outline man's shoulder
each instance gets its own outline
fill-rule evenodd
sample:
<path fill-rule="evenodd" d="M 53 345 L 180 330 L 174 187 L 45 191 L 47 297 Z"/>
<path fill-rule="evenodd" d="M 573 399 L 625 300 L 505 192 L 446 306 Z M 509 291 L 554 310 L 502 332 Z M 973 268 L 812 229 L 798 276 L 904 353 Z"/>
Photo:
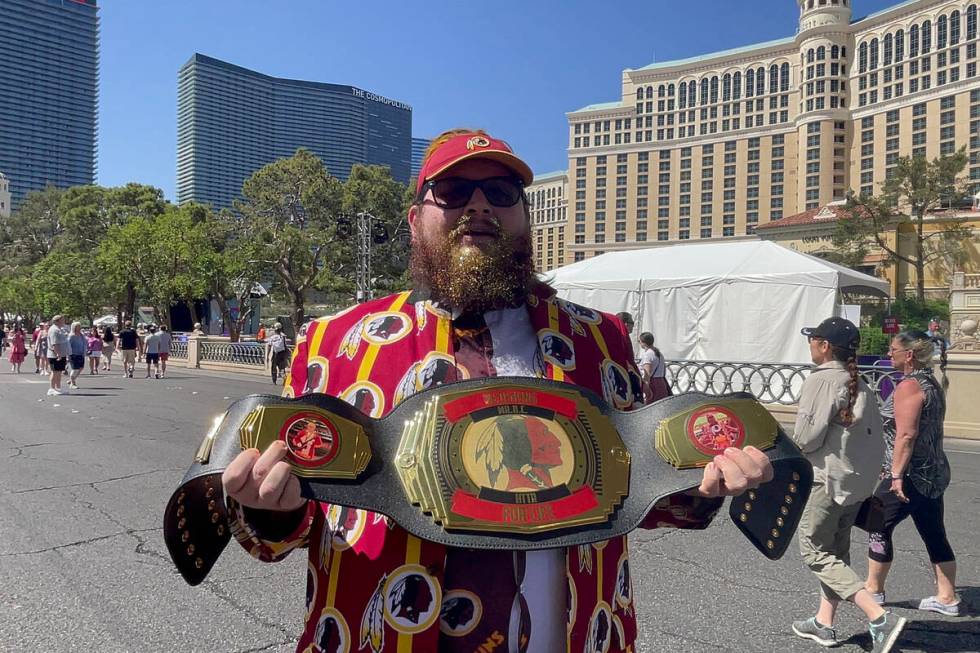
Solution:
<path fill-rule="evenodd" d="M 391 311 L 396 303 L 407 292 L 400 292 L 358 304 L 352 305 L 336 313 L 315 319 L 310 324 L 310 329 L 315 325 L 331 324 L 329 325 L 351 322 L 356 322 L 370 314 Z M 408 306 L 408 302 L 403 302 L 402 306 Z"/>

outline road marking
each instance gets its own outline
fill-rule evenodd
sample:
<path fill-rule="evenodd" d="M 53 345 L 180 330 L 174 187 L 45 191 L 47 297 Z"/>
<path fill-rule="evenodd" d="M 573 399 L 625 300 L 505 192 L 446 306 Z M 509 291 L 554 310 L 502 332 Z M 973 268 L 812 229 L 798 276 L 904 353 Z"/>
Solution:
<path fill-rule="evenodd" d="M 980 455 L 980 451 L 970 451 L 951 449 L 946 449 L 947 453 L 970 454 L 971 455 Z"/>

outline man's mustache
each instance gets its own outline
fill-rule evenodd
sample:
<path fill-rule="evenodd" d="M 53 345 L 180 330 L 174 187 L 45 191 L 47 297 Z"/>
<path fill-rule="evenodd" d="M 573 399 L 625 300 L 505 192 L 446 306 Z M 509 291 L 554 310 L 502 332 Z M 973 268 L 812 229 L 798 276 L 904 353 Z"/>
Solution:
<path fill-rule="evenodd" d="M 475 232 L 480 233 L 487 233 L 497 237 L 501 236 L 503 231 L 500 220 L 496 216 L 492 216 L 485 218 L 468 215 L 463 215 L 457 221 L 457 225 L 449 232 L 449 240 L 452 242 L 457 240 L 464 235 Z"/>

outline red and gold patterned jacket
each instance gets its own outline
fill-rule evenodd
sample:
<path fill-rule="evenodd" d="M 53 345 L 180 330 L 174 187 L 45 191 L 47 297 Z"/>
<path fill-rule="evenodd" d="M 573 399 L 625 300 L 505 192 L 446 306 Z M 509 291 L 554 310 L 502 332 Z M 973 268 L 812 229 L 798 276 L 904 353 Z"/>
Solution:
<path fill-rule="evenodd" d="M 515 591 L 512 552 L 452 550 L 454 573 L 446 574 L 447 547 L 416 538 L 378 514 L 310 501 L 295 531 L 270 537 L 261 517 L 229 500 L 235 537 L 252 556 L 264 561 L 278 561 L 298 547 L 309 548 L 305 626 L 296 651 L 304 652 L 366 651 L 380 653 L 476 651 L 482 653 L 510 651 L 509 619 Z M 296 346 L 284 393 L 286 397 L 318 392 L 343 398 L 373 417 L 382 417 L 405 398 L 432 385 L 468 378 L 468 371 L 456 363 L 451 315 L 416 293 L 405 292 L 355 306 L 334 316 L 313 321 Z M 643 402 L 631 344 L 621 322 L 612 317 L 556 298 L 550 288 L 541 285 L 528 296 L 527 309 L 539 342 L 539 375 L 587 387 L 621 410 Z M 625 537 L 565 550 L 568 586 L 567 651 L 632 652 L 637 630 Z M 644 527 L 705 528 L 720 504 L 676 494 L 654 507 Z M 525 649 L 526 633 L 517 633 L 519 651 Z"/>

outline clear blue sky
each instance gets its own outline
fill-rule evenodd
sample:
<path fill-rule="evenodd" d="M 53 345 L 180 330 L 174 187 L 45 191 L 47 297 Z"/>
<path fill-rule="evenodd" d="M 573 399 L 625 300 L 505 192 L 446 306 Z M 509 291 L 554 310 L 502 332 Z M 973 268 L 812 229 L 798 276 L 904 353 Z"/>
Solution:
<path fill-rule="evenodd" d="M 176 146 L 176 72 L 195 51 L 274 76 L 353 85 L 413 105 L 413 134 L 427 138 L 454 126 L 480 126 L 507 140 L 538 174 L 567 167 L 567 112 L 589 104 L 621 99 L 621 70 L 794 35 L 798 17 L 795 0 L 621 0 L 617 1 L 501 0 L 494 2 L 374 0 L 284 0 L 279 2 L 247 0 L 101 0 L 101 70 L 98 183 L 109 186 L 135 181 L 161 187 L 169 199 L 174 199 Z M 856 18 L 896 4 L 899 0 L 853 0 Z"/>

